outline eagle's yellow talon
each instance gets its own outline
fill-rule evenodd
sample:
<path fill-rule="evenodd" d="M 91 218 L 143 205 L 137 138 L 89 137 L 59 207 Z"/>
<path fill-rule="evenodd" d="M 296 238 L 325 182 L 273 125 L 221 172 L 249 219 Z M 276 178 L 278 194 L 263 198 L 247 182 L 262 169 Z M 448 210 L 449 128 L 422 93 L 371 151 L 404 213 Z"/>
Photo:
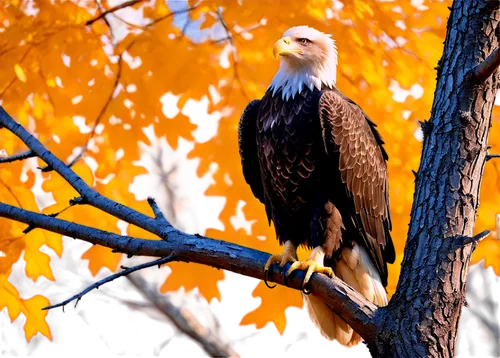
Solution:
<path fill-rule="evenodd" d="M 292 264 L 287 273 L 287 277 L 294 271 L 298 269 L 302 270 L 306 270 L 306 275 L 303 282 L 302 289 L 304 290 L 311 277 L 313 273 L 322 273 L 330 277 L 333 277 L 333 270 L 329 267 L 325 267 L 319 264 L 313 260 L 308 260 L 306 261 L 297 261 Z"/>
<path fill-rule="evenodd" d="M 296 262 L 296 258 L 284 252 L 283 254 L 273 254 L 268 260 L 265 266 L 265 270 L 269 272 L 270 266 L 274 263 L 279 263 L 280 267 L 284 267 L 288 262 Z"/>
<path fill-rule="evenodd" d="M 267 272 L 269 271 L 270 267 L 273 263 L 279 263 L 282 268 L 289 262 L 297 262 L 296 246 L 289 241 L 286 241 L 284 250 L 282 254 L 275 254 L 271 255 L 266 264 L 264 270 L 264 282 L 270 289 L 276 286 L 270 286 L 267 281 Z"/>

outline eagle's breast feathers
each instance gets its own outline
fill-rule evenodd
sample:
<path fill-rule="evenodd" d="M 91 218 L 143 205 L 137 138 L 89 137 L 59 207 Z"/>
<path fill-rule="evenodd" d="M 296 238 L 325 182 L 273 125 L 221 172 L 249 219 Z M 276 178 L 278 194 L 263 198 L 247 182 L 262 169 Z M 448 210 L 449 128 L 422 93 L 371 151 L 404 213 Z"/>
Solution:
<path fill-rule="evenodd" d="M 279 93 L 275 97 L 268 91 L 261 101 L 253 101 L 245 111 L 240 122 L 240 150 L 245 178 L 258 198 L 265 204 L 270 219 L 276 218 L 280 223 L 312 211 L 318 196 L 323 195 L 345 216 L 346 226 L 352 233 L 350 241 L 356 241 L 367 248 L 384 282 L 387 277 L 386 262 L 394 262 L 394 251 L 389 232 L 391 228 L 388 193 L 386 153 L 382 146 L 383 142 L 374 124 L 355 103 L 334 88 L 322 90 L 306 91 L 292 100 L 283 100 Z M 252 146 L 246 155 L 241 143 L 252 140 Z M 307 238 L 301 237 L 302 243 L 313 246 Z M 328 243 L 332 247 L 340 248 L 340 243 Z M 246 129 L 252 137 L 248 139 L 243 134 Z M 334 235 L 335 240 L 340 240 L 340 235 Z M 254 130 L 248 130 L 252 122 Z M 332 239 L 331 235 L 324 239 Z"/>

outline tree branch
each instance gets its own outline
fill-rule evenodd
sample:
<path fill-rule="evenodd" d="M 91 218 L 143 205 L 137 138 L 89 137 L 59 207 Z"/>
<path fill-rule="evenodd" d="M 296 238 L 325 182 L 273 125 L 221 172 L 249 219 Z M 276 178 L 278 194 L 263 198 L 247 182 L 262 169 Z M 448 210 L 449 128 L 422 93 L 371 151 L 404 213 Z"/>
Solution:
<path fill-rule="evenodd" d="M 478 243 L 487 237 L 491 233 L 490 230 L 485 230 L 480 233 L 472 237 L 468 236 L 461 236 L 457 237 L 457 247 L 462 247 L 469 244 L 476 244 Z"/>
<path fill-rule="evenodd" d="M 112 27 L 106 16 L 101 17 L 104 21 L 109 30 L 110 36 L 112 43 L 114 43 L 114 35 Z M 104 12 L 103 11 L 103 8 L 101 3 L 100 0 L 95 0 L 95 2 L 97 6 L 100 13 Z"/>
<path fill-rule="evenodd" d="M 220 23 L 226 33 L 226 38 L 230 45 L 231 49 L 231 57 L 233 61 L 233 66 L 234 70 L 233 75 L 233 81 L 235 80 L 239 83 L 241 92 L 244 97 L 250 101 L 251 100 L 244 90 L 244 86 L 242 86 L 241 81 L 239 74 L 239 71 L 236 47 L 234 43 L 233 35 L 226 22 L 222 14 L 220 6 L 217 10 L 217 16 Z"/>
<path fill-rule="evenodd" d="M 478 65 L 474 69 L 471 76 L 473 82 L 479 84 L 483 82 L 489 78 L 495 71 L 500 65 L 500 47 L 498 47 L 483 61 Z"/>
<path fill-rule="evenodd" d="M 93 284 L 78 294 L 66 300 L 61 303 L 49 306 L 42 308 L 42 310 L 48 310 L 59 307 L 63 307 L 63 311 L 66 305 L 72 301 L 77 300 L 75 304 L 75 308 L 82 297 L 93 289 L 97 289 L 101 286 L 118 278 L 124 276 L 128 275 L 136 271 L 153 266 L 159 265 L 158 267 L 173 260 L 175 256 L 174 252 L 171 252 L 168 256 L 163 258 L 142 264 L 129 268 L 125 268 L 122 266 L 123 271 L 109 276 Z"/>
<path fill-rule="evenodd" d="M 488 161 L 492 159 L 499 158 L 500 158 L 500 154 L 487 154 L 486 159 Z"/>
<path fill-rule="evenodd" d="M 36 154 L 31 150 L 29 150 L 24 152 L 10 156 L 4 157 L 0 157 L 0 164 L 4 163 L 8 163 L 16 161 L 23 160 L 34 157 L 36 157 Z"/>
<path fill-rule="evenodd" d="M 144 0 L 130 0 L 128 1 L 123 3 L 112 8 L 101 13 L 96 17 L 88 21 L 87 21 L 86 25 L 90 25 L 109 14 L 113 13 L 121 9 L 132 6 Z"/>
<path fill-rule="evenodd" d="M 40 228 L 110 248 L 115 252 L 125 253 L 129 256 L 137 255 L 159 257 L 166 257 L 175 251 L 175 261 L 199 263 L 230 271 L 259 279 L 264 278 L 264 267 L 270 255 L 266 253 L 248 248 L 242 246 L 197 235 L 190 235 L 176 230 L 170 232 L 168 241 L 158 240 L 148 240 L 120 235 L 93 228 L 18 208 L 4 203 L 0 203 L 0 216 Z M 338 278 L 330 279 L 323 275 L 314 274 L 309 282 L 311 292 L 322 299 L 368 342 L 375 335 L 376 329 L 374 318 L 378 307 Z M 305 272 L 297 270 L 292 273 L 286 283 L 290 288 L 301 290 Z M 268 274 L 268 280 L 285 286 L 279 265 L 273 264 Z"/>
<path fill-rule="evenodd" d="M 197 3 L 192 6 L 185 9 L 172 12 L 153 20 L 149 23 L 145 25 L 146 28 L 150 27 L 171 17 L 175 15 L 180 14 L 191 11 L 197 8 L 201 2 L 202 1 L 198 1 Z"/>
<path fill-rule="evenodd" d="M 167 233 L 164 226 L 159 224 L 156 220 L 132 209 L 116 202 L 98 193 L 87 184 L 72 170 L 63 162 L 55 156 L 48 150 L 32 135 L 25 130 L 20 124 L 16 122 L 6 113 L 4 109 L 0 105 L 0 126 L 9 130 L 22 140 L 37 156 L 43 160 L 67 181 L 89 204 L 118 218 L 142 228 L 163 238 L 167 238 Z"/>

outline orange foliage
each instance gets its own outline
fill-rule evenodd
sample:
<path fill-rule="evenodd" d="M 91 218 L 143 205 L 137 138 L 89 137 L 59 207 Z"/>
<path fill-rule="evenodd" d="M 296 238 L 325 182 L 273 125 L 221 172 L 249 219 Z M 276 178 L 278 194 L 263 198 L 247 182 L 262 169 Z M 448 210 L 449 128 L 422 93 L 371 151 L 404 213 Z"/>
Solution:
<path fill-rule="evenodd" d="M 89 131 L 96 128 L 84 157 L 98 164 L 93 170 L 86 160 L 81 160 L 72 168 L 90 185 L 104 195 L 144 212 L 149 210 L 145 202 L 138 202 L 128 190 L 134 178 L 146 171 L 133 163 L 140 158 L 138 141 L 149 142 L 142 128 L 152 125 L 157 135 L 165 137 L 171 146 L 176 147 L 180 137 L 193 142 L 194 124 L 180 112 L 172 119 L 164 116 L 160 97 L 169 92 L 178 97 L 177 107 L 181 111 L 188 99 L 209 98 L 209 112 L 219 111 L 223 114 L 215 137 L 204 143 L 196 143 L 188 157 L 200 159 L 198 174 L 204 176 L 212 162 L 219 165 L 206 195 L 224 196 L 227 200 L 220 217 L 225 226 L 225 231 L 209 230 L 207 235 L 270 252 L 279 251 L 273 230 L 268 225 L 263 206 L 254 198 L 242 176 L 237 146 L 237 123 L 244 107 L 251 99 L 262 97 L 278 66 L 271 53 L 272 44 L 292 25 L 306 24 L 334 35 L 339 51 L 338 87 L 361 106 L 379 126 L 389 154 L 390 195 L 397 263 L 390 266 L 389 293 L 394 291 L 402 258 L 414 188 L 412 171 L 418 168 L 421 149 L 418 121 L 429 118 L 435 84 L 435 67 L 440 57 L 450 1 L 432 1 L 417 9 L 409 1 L 396 3 L 371 0 L 322 1 L 206 1 L 193 10 L 172 16 L 164 1 L 137 3 L 133 8 L 120 10 L 108 16 L 114 27 L 113 35 L 103 19 L 86 26 L 87 21 L 98 16 L 97 4 L 91 1 L 53 2 L 41 1 L 16 1 L 0 8 L 0 98 L 5 109 L 60 158 L 68 162 L 75 157 L 89 139 Z M 62 255 L 62 241 L 60 235 L 34 230 L 23 236 L 24 225 L 0 218 L 0 310 L 6 306 L 13 321 L 21 312 L 27 317 L 26 336 L 29 340 L 37 331 L 50 338 L 50 331 L 44 319 L 47 312 L 37 309 L 49 303 L 42 296 L 22 299 L 13 284 L 8 281 L 12 265 L 24 254 L 27 276 L 36 281 L 41 275 L 53 281 L 48 256 L 40 251 L 42 244 Z M 77 193 L 54 173 L 44 174 L 43 190 L 52 193 L 56 203 L 40 211 L 32 192 L 37 165 L 44 165 L 32 159 L 2 166 L 0 173 L 0 201 L 46 214 L 62 211 Z M 262 298 L 262 305 L 242 318 L 242 324 L 256 324 L 259 328 L 272 321 L 282 333 L 286 323 L 284 312 L 288 306 L 302 306 L 299 293 L 280 287 L 272 291 L 259 284 L 253 294 Z M 197 287 L 207 299 L 221 299 L 216 283 L 225 277 L 222 271 L 196 265 L 170 264 L 173 271 L 161 288 L 162 292 L 184 286 L 187 291 Z M 489 193 L 482 198 L 477 227 L 481 230 L 494 228 L 500 195 L 498 162 L 492 161 L 486 167 L 482 190 Z M 91 207 L 75 206 L 64 211 L 59 217 L 119 233 L 116 219 Z M 122 257 L 105 248 L 93 247 L 82 256 L 94 276 L 103 266 L 115 271 Z M 473 262 L 483 260 L 500 274 L 500 243 L 486 239 L 474 254 Z M 230 222 L 240 199 L 247 203 L 242 210 L 247 220 L 255 220 L 251 234 L 233 228 Z M 17 138 L 3 130 L 0 134 L 1 149 L 10 155 L 26 150 Z M 393 87 L 414 93 L 395 101 Z M 128 227 L 129 234 L 153 238 L 137 228 Z M 489 143 L 499 148 L 500 136 L 493 131 Z M 220 17 L 231 33 L 232 47 Z"/>

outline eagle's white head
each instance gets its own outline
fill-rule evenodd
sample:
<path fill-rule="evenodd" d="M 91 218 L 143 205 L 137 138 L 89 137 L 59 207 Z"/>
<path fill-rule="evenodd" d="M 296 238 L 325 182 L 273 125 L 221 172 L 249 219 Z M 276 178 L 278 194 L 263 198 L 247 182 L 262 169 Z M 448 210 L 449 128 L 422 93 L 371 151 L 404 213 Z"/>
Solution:
<path fill-rule="evenodd" d="M 279 89 L 282 88 L 282 98 L 286 100 L 293 98 L 307 87 L 312 91 L 314 88 L 321 89 L 322 85 L 329 87 L 333 87 L 336 82 L 337 52 L 335 41 L 329 35 L 307 26 L 297 26 L 289 29 L 284 33 L 281 39 L 276 42 L 273 48 L 273 53 L 275 57 L 280 57 L 280 66 L 268 89 L 272 90 L 274 96 Z"/>

